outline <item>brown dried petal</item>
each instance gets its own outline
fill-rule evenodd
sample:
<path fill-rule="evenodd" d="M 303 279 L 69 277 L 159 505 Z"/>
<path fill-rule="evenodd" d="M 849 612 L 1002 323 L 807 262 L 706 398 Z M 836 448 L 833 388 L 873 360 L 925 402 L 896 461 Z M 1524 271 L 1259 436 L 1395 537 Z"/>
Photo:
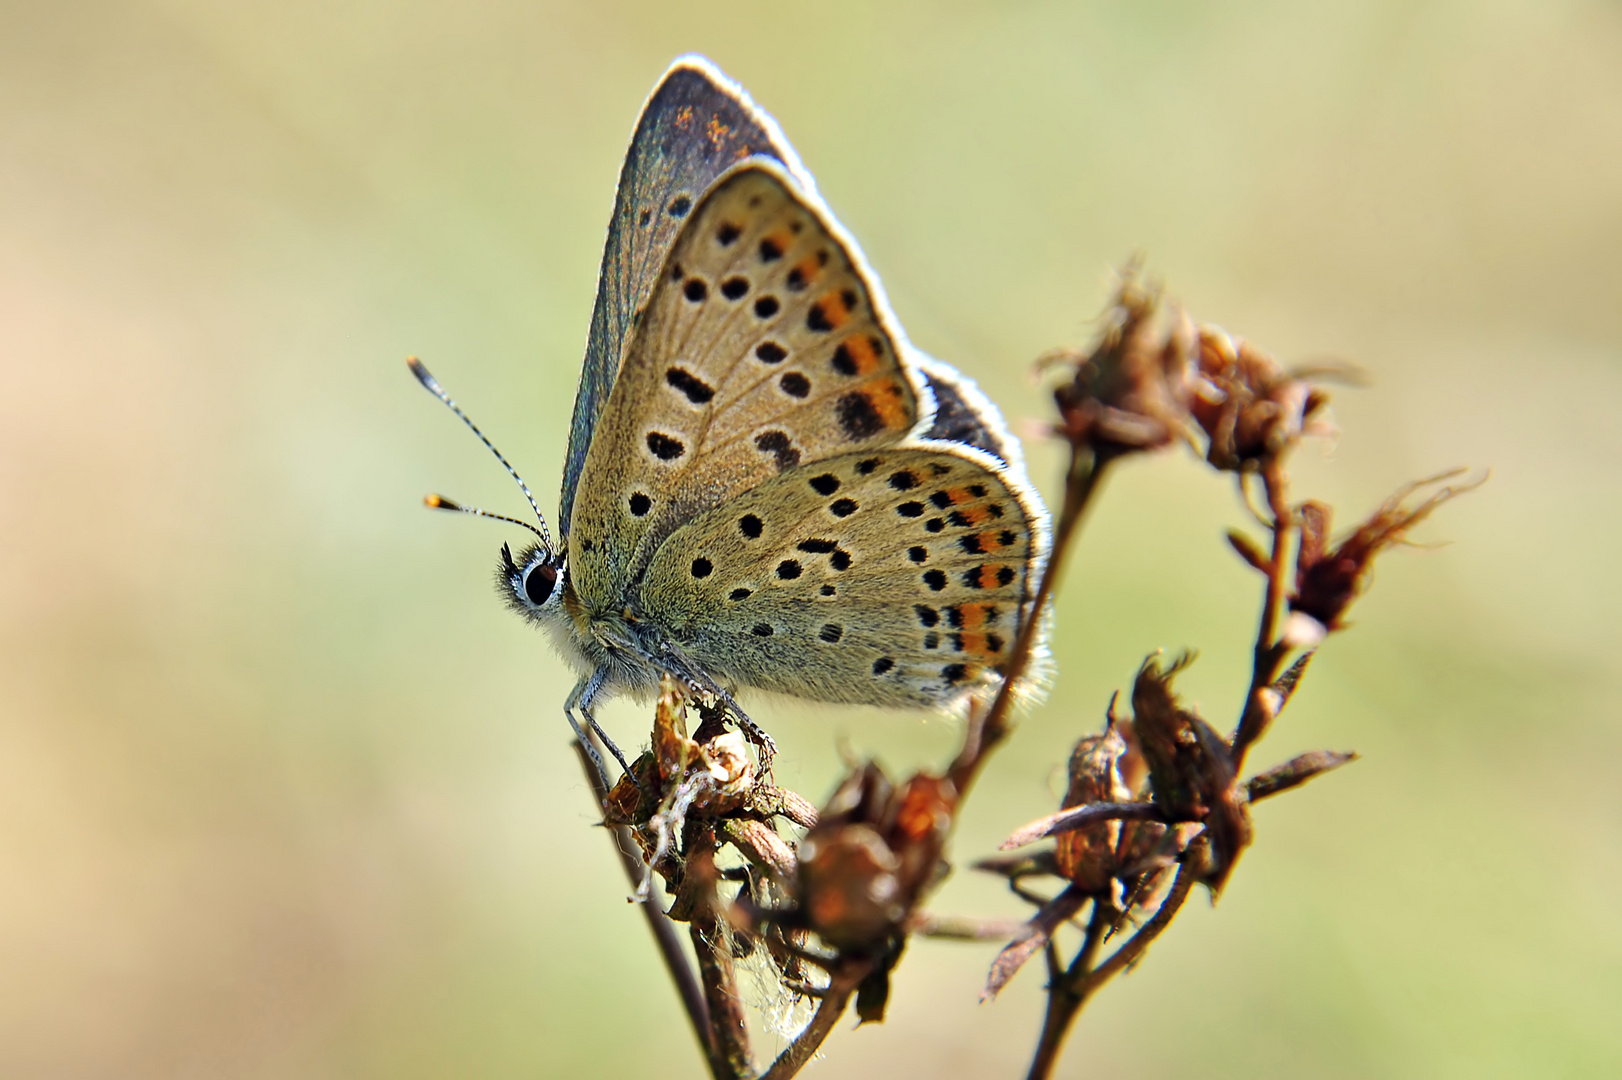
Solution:
<path fill-rule="evenodd" d="M 1465 485 L 1441 487 L 1412 507 L 1405 505 L 1410 496 L 1423 488 L 1463 474 L 1461 469 L 1405 485 L 1389 498 L 1350 535 L 1331 549 L 1328 542 L 1331 520 L 1330 508 L 1310 501 L 1297 509 L 1301 538 L 1297 560 L 1295 591 L 1289 602 L 1292 615 L 1306 618 L 1326 632 L 1341 628 L 1346 610 L 1364 589 L 1375 557 L 1386 549 L 1404 541 L 1409 530 L 1445 502 L 1480 485 L 1486 478 Z M 1289 643 L 1311 644 L 1311 626 L 1296 630 Z"/>
<path fill-rule="evenodd" d="M 1308 752 L 1253 777 L 1246 784 L 1247 795 L 1252 802 L 1272 796 L 1300 785 L 1325 773 L 1357 759 L 1358 755 L 1353 752 L 1315 751 Z"/>
<path fill-rule="evenodd" d="M 980 1000 L 984 1002 L 993 999 L 1028 959 L 1047 945 L 1058 928 L 1075 915 L 1088 898 L 1088 894 L 1080 888 L 1069 887 L 1041 908 L 1025 926 L 1022 933 L 1006 946 L 993 962 Z"/>
<path fill-rule="evenodd" d="M 646 823 L 659 809 L 661 788 L 653 752 L 647 751 L 632 762 L 629 770 L 621 776 L 605 797 L 604 814 L 605 823 L 611 825 L 638 825 Z"/>

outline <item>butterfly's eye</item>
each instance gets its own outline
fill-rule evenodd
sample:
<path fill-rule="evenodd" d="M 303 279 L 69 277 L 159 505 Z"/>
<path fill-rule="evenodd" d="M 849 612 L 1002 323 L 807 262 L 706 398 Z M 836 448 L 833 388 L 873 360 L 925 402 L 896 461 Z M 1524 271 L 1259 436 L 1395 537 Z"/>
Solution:
<path fill-rule="evenodd" d="M 543 606 L 556 589 L 558 574 L 557 568 L 544 561 L 532 566 L 525 572 L 522 583 L 524 594 L 534 606 Z"/>

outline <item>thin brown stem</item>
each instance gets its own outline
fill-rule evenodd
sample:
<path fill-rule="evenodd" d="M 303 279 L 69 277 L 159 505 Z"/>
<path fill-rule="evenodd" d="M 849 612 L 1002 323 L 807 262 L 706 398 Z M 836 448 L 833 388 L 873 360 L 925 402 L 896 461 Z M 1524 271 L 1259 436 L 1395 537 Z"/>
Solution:
<path fill-rule="evenodd" d="M 914 914 L 909 922 L 908 929 L 911 933 L 926 937 L 969 941 L 986 940 L 1007 941 L 1026 930 L 1028 920 L 1012 919 L 985 919 L 920 912 Z"/>
<path fill-rule="evenodd" d="M 1056 587 L 1062 565 L 1084 513 L 1111 458 L 1073 447 L 1066 479 L 1064 502 L 1055 528 L 1049 557 L 1028 617 L 1021 628 L 995 698 L 979 720 L 971 715 L 962 750 L 948 772 L 960 794 L 966 793 L 988 755 L 1008 733 L 1010 715 L 1017 690 L 1028 667 L 1035 643 L 1044 626 L 1045 610 Z"/>
<path fill-rule="evenodd" d="M 1195 859 L 1186 858 L 1180 867 L 1171 889 L 1154 915 L 1118 950 L 1088 975 L 1078 991 L 1084 999 L 1126 968 L 1136 962 L 1168 925 L 1186 900 L 1196 880 Z"/>
<path fill-rule="evenodd" d="M 1055 952 L 1050 949 L 1048 997 L 1041 1034 L 1028 1075 L 1033 1080 L 1048 1077 L 1057 1060 L 1065 1039 L 1085 999 L 1074 990 L 1089 971 L 1114 915 L 1113 907 L 1095 899 L 1083 945 L 1068 968 L 1061 969 Z"/>
<path fill-rule="evenodd" d="M 1137 960 L 1170 923 L 1188 896 L 1196 876 L 1191 868 L 1192 860 L 1185 860 L 1168 894 L 1150 920 L 1100 966 L 1091 967 L 1116 912 L 1110 907 L 1096 903 L 1083 947 L 1061 981 L 1049 986 L 1049 999 L 1043 1027 L 1027 1080 L 1045 1080 L 1050 1076 L 1069 1030 L 1082 1008 L 1094 993 L 1112 978 Z"/>
<path fill-rule="evenodd" d="M 1265 466 L 1262 477 L 1270 515 L 1273 539 L 1267 573 L 1266 591 L 1253 652 L 1253 670 L 1240 719 L 1232 743 L 1233 766 L 1236 772 L 1241 769 L 1248 749 L 1265 730 L 1272 717 L 1264 692 L 1277 676 L 1280 664 L 1287 652 L 1276 640 L 1277 625 L 1287 588 L 1288 569 L 1287 554 L 1294 520 L 1287 503 L 1287 478 L 1281 463 L 1274 461 Z"/>
<path fill-rule="evenodd" d="M 760 1080 L 785 1080 L 796 1075 L 813 1057 L 832 1030 L 861 982 L 873 967 L 874 960 L 855 960 L 845 962 L 832 971 L 829 985 L 822 990 L 822 996 L 811 1020 L 774 1062 Z"/>
<path fill-rule="evenodd" d="M 715 1080 L 732 1080 L 725 1072 L 718 1071 L 709 1013 L 703 990 L 684 951 L 679 933 L 651 895 L 638 904 L 657 945 L 662 960 L 681 1000 L 695 1038 Z M 640 886 L 645 870 L 630 832 L 626 827 L 612 827 L 607 830 L 633 891 Z M 583 744 L 577 740 L 572 743 L 600 813 L 605 803 L 607 792 L 601 775 Z"/>
<path fill-rule="evenodd" d="M 717 899 L 713 885 L 717 878 L 714 860 L 715 843 L 713 829 L 697 830 L 685 874 L 707 879 L 706 899 L 698 906 L 689 924 L 689 935 L 696 955 L 710 1020 L 710 1030 L 715 1049 L 711 1072 L 736 1080 L 745 1080 L 755 1075 L 750 1050 L 746 1015 L 738 990 L 730 936 L 716 912 Z"/>

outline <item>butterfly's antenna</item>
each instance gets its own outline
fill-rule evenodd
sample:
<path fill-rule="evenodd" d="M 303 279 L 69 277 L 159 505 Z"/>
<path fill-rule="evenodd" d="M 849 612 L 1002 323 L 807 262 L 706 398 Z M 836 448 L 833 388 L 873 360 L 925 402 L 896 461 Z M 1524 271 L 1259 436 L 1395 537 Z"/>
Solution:
<path fill-rule="evenodd" d="M 548 531 L 545 520 L 534 497 L 516 470 L 445 391 L 416 356 L 408 357 L 407 363 L 413 374 L 423 386 L 438 398 L 459 417 L 506 469 L 521 489 L 540 522 L 539 529 L 513 519 L 461 506 L 435 496 L 428 497 L 428 505 L 437 508 L 460 511 L 508 521 L 528 528 L 539 535 L 548 551 L 555 550 Z"/>
<path fill-rule="evenodd" d="M 464 506 L 437 494 L 433 494 L 425 497 L 424 501 L 427 506 L 434 509 L 470 514 L 511 523 L 527 529 L 540 537 L 548 551 L 552 550 L 549 537 L 542 530 L 531 524 L 522 520 L 476 508 Z"/>

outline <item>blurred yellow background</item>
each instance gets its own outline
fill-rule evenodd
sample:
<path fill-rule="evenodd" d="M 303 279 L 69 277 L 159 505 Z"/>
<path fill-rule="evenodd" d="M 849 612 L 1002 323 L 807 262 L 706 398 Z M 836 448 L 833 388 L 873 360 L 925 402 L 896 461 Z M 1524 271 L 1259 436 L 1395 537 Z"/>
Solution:
<path fill-rule="evenodd" d="M 495 463 L 407 374 L 401 359 L 418 352 L 518 465 L 551 511 L 614 181 L 642 97 L 678 52 L 707 52 L 776 116 L 883 277 L 913 339 L 981 380 L 1016 424 L 1047 409 L 1025 366 L 1045 348 L 1085 341 L 1116 264 L 1139 250 L 1175 297 L 1285 359 L 1354 358 L 1376 383 L 1337 395 L 1338 447 L 1301 453 L 1298 492 L 1335 502 L 1346 524 L 1403 481 L 1458 464 L 1492 467 L 1493 480 L 1419 531 L 1448 547 L 1395 553 L 1255 760 L 1259 767 L 1312 747 L 1357 748 L 1365 760 L 1256 811 L 1258 837 L 1218 908 L 1193 903 L 1140 969 L 1105 992 L 1074 1032 L 1062 1076 L 1595 1076 L 1622 1073 L 1622 688 L 1618 644 L 1622 359 L 1622 10 L 1614 1 L 843 5 L 235 3 L 0 4 L 0 1077 L 370 1077 L 701 1076 L 701 1065 L 565 744 L 563 667 L 491 594 L 496 547 L 517 530 L 426 513 L 428 490 L 516 513 L 523 504 Z M 1057 686 L 996 760 L 953 845 L 960 864 L 1054 804 L 1058 765 L 1150 649 L 1200 649 L 1181 685 L 1221 727 L 1236 716 L 1259 589 L 1220 538 L 1245 517 L 1222 479 L 1178 453 L 1126 466 L 1108 482 L 1059 601 Z M 994 1006 L 975 1002 L 993 947 L 916 941 L 899 971 L 888 1023 L 835 1035 L 813 1076 L 1017 1075 L 1039 1024 L 1040 972 L 1027 970 Z M 944 761 L 952 722 L 777 702 L 756 711 L 782 745 L 778 778 L 821 801 L 847 747 L 901 770 Z M 1015 915 L 1012 898 L 960 871 L 932 905 L 946 912 Z M 646 710 L 617 701 L 603 719 L 627 744 L 646 737 Z M 1034 479 L 1054 493 L 1058 453 L 1031 446 Z"/>

